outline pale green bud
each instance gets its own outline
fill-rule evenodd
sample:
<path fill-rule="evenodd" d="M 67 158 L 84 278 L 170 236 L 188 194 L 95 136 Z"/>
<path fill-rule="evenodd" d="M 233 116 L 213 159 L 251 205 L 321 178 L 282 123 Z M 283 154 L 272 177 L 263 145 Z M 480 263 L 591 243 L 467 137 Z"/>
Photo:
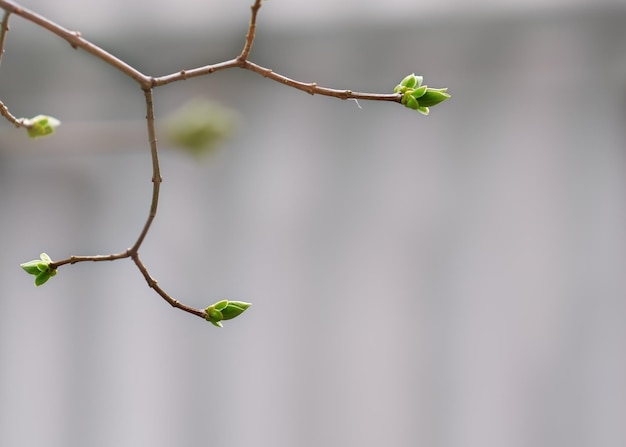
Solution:
<path fill-rule="evenodd" d="M 246 302 L 222 300 L 210 306 L 205 309 L 206 314 L 205 319 L 214 325 L 219 327 L 223 327 L 220 321 L 233 319 L 245 311 L 251 304 Z"/>
<path fill-rule="evenodd" d="M 47 282 L 49 278 L 56 275 L 57 271 L 54 269 L 50 268 L 51 259 L 46 253 L 42 253 L 39 260 L 33 260 L 26 263 L 21 264 L 21 266 L 26 272 L 35 276 L 35 285 L 39 286 Z"/>
<path fill-rule="evenodd" d="M 394 88 L 394 92 L 402 95 L 400 102 L 408 108 L 415 110 L 425 115 L 429 115 L 429 107 L 436 105 L 451 97 L 447 92 L 447 88 L 436 89 L 427 87 L 426 85 L 422 85 L 423 77 L 412 74 L 407 76 Z"/>
<path fill-rule="evenodd" d="M 30 119 L 24 119 L 23 122 L 27 129 L 28 136 L 32 138 L 36 138 L 52 134 L 55 130 L 61 123 L 59 120 L 53 117 L 44 115 L 39 115 Z"/>

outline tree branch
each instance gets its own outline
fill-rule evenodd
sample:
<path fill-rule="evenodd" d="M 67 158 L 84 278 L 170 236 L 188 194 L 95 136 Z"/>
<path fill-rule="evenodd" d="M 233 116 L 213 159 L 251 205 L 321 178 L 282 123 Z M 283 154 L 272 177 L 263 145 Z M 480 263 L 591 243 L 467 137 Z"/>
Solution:
<path fill-rule="evenodd" d="M 125 62 L 82 37 L 80 32 L 68 30 L 44 17 L 39 15 L 8 0 L 0 0 L 0 8 L 5 10 L 8 14 L 12 13 L 21 17 L 45 29 L 67 41 L 74 49 L 80 48 L 97 57 L 138 82 L 144 87 L 150 86 L 150 78 Z"/>
<path fill-rule="evenodd" d="M 135 252 L 131 257 L 138 268 L 144 277 L 149 287 L 151 288 L 173 307 L 177 308 L 206 320 L 206 311 L 198 309 L 186 305 L 173 298 L 162 289 L 154 278 L 150 275 L 148 270 L 140 259 L 138 253 Z"/>
<path fill-rule="evenodd" d="M 258 12 L 261 7 L 261 0 L 255 0 L 255 3 L 251 7 L 251 18 L 247 33 L 245 42 L 244 47 L 240 55 L 237 59 L 240 61 L 246 61 L 250 52 L 255 38 L 256 28 L 256 20 Z"/>
<path fill-rule="evenodd" d="M 9 11 L 5 11 L 3 17 L 1 24 L 0 35 L 0 64 L 4 53 L 4 48 L 7 34 L 9 30 L 9 24 L 8 26 L 9 19 L 11 12 Z"/>
<path fill-rule="evenodd" d="M 154 110 L 152 89 L 144 89 L 147 112 L 146 116 L 147 124 L 148 137 L 152 162 L 153 174 L 152 178 L 153 186 L 153 190 L 149 214 L 146 222 L 137 240 L 130 250 L 130 254 L 136 254 L 146 236 L 153 221 L 156 216 L 157 212 L 159 198 L 160 188 L 162 181 L 160 170 L 156 136 Z"/>
<path fill-rule="evenodd" d="M 388 94 L 382 94 L 353 92 L 350 90 L 341 90 L 317 86 L 317 83 L 306 83 L 294 80 L 277 73 L 272 70 L 253 63 L 246 60 L 240 68 L 252 71 L 262 76 L 296 89 L 304 91 L 312 95 L 316 94 L 338 98 L 343 100 L 350 99 L 377 101 L 388 101 L 400 103 L 401 99 L 401 95 L 396 93 Z"/>
<path fill-rule="evenodd" d="M 9 0 L 0 0 L 0 8 L 5 11 L 1 24 L 0 37 L 0 62 L 1 62 L 8 30 L 9 15 L 14 14 L 43 28 L 65 40 L 75 49 L 81 48 L 136 81 L 144 92 L 146 107 L 147 136 L 152 162 L 152 196 L 148 216 L 144 225 L 134 244 L 123 252 L 106 255 L 84 256 L 74 256 L 58 261 L 52 262 L 47 255 L 35 264 L 27 263 L 31 273 L 38 274 L 43 261 L 47 267 L 45 281 L 57 271 L 55 270 L 63 265 L 89 261 L 97 262 L 131 258 L 151 288 L 171 305 L 184 311 L 203 318 L 207 318 L 207 311 L 186 306 L 170 296 L 160 287 L 139 258 L 139 249 L 148 233 L 157 213 L 161 185 L 162 181 L 160 169 L 155 124 L 153 89 L 170 83 L 210 74 L 219 71 L 234 68 L 238 68 L 250 71 L 277 82 L 313 95 L 317 94 L 345 100 L 347 99 L 394 102 L 401 104 L 403 95 L 399 93 L 385 94 L 365 93 L 321 87 L 314 82 L 306 83 L 289 78 L 248 60 L 255 38 L 257 19 L 262 0 L 255 0 L 251 8 L 251 16 L 243 49 L 237 58 L 218 63 L 176 72 L 169 75 L 158 77 L 148 76 L 110 53 L 82 37 L 80 32 L 69 30 Z M 4 104 L 0 101 L 0 114 L 17 127 L 29 127 L 28 120 L 14 117 Z"/>

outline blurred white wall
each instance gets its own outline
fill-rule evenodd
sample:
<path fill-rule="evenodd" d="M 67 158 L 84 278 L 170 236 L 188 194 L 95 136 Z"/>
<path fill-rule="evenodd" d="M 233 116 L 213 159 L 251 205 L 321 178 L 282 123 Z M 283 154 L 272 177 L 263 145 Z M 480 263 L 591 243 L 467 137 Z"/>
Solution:
<path fill-rule="evenodd" d="M 393 445 L 445 447 L 616 446 L 626 445 L 626 325 L 626 184 L 625 167 L 626 7 L 591 7 L 574 2 L 496 15 L 457 13 L 458 3 L 442 2 L 456 12 L 414 19 L 326 22 L 321 13 L 344 2 L 316 2 L 313 26 L 299 28 L 276 19 L 287 11 L 303 16 L 313 9 L 306 3 L 273 0 L 263 4 L 252 60 L 286 75 L 331 87 L 387 93 L 406 73 L 422 73 L 430 86 L 448 86 L 453 97 L 424 117 L 394 104 L 344 102 L 291 90 L 248 72 L 229 71 L 156 89 L 157 118 L 197 95 L 217 99 L 240 112 L 238 135 L 203 164 L 162 145 L 163 186 L 159 214 L 140 254 L 161 286 L 182 301 L 200 308 L 223 298 L 253 301 L 253 308 L 221 330 L 170 307 L 149 289 L 130 261 L 68 266 L 39 290 L 18 265 L 46 250 L 52 257 L 117 252 L 131 246 L 147 215 L 151 188 L 142 93 L 134 84 L 98 61 L 14 17 L 0 76 L 0 97 L 18 117 L 48 112 L 64 121 L 55 137 L 32 142 L 5 122 L 0 133 L 0 446 L 139 446 L 198 445 L 292 447 Z M 109 21 L 123 11 L 94 2 L 57 3 L 25 2 L 72 28 L 91 28 L 99 43 L 149 74 L 160 75 L 233 57 L 239 52 L 248 19 L 247 2 L 220 2 L 244 29 L 183 28 L 168 34 L 132 2 L 124 6 L 138 18 L 134 27 Z M 80 7 L 93 13 L 63 18 Z"/>

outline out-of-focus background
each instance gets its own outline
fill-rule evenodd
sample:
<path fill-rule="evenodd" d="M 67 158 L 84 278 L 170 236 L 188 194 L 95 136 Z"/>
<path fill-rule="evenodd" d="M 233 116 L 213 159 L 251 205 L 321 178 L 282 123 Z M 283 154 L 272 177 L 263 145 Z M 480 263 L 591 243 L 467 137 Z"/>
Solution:
<path fill-rule="evenodd" d="M 248 72 L 232 70 L 163 87 L 154 91 L 158 121 L 192 98 L 211 98 L 238 111 L 238 132 L 220 149 L 201 162 L 162 143 L 163 182 L 159 214 L 140 254 L 160 285 L 181 301 L 199 308 L 224 298 L 254 302 L 250 310 L 221 329 L 171 308 L 150 290 L 131 261 L 68 266 L 39 290 L 18 266 L 45 251 L 56 260 L 74 254 L 105 254 L 124 250 L 133 243 L 147 216 L 151 190 L 151 166 L 146 142 L 143 94 L 135 84 L 102 62 L 17 17 L 13 17 L 0 75 L 0 97 L 16 116 L 53 115 L 64 121 L 54 137 L 33 141 L 4 121 L 0 126 L 0 446 L 210 446 L 237 447 L 428 446 L 433 447 L 624 446 L 626 440 L 626 5 L 621 1 L 397 1 L 392 2 L 272 0 L 263 4 L 251 60 L 299 80 L 358 91 L 389 92 L 405 75 L 416 71 L 431 87 L 449 87 L 452 99 L 432 109 L 427 118 L 393 103 L 352 102 L 306 95 Z M 157 76 L 228 59 L 239 54 L 249 19 L 249 0 L 152 2 L 24 0 L 24 5 L 83 35 L 148 74 Z"/>

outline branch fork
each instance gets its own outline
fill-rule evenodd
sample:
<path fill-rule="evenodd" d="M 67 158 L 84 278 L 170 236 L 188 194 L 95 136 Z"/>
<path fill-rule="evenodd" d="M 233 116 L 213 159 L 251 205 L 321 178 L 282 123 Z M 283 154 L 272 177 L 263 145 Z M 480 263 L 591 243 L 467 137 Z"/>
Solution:
<path fill-rule="evenodd" d="M 248 59 L 255 39 L 258 13 L 261 7 L 261 0 L 255 0 L 251 7 L 251 15 L 242 52 L 235 58 L 222 62 L 190 69 L 182 69 L 174 73 L 159 77 L 148 76 L 105 50 L 85 39 L 80 32 L 69 30 L 9 0 L 0 0 L 0 9 L 4 9 L 4 16 L 0 26 L 0 63 L 4 52 L 6 36 L 9 29 L 8 22 L 11 15 L 16 15 L 64 39 L 73 49 L 81 49 L 102 60 L 137 82 L 145 94 L 147 135 L 151 156 L 153 172 L 152 177 L 153 186 L 151 202 L 147 219 L 133 246 L 124 251 L 116 254 L 89 256 L 74 256 L 54 262 L 43 252 L 41 259 L 22 264 L 23 269 L 36 276 L 35 282 L 38 286 L 56 274 L 59 267 L 80 262 L 102 262 L 130 258 L 144 277 L 148 286 L 172 306 L 211 322 L 217 326 L 221 326 L 220 320 L 233 318 L 248 308 L 248 303 L 224 300 L 204 309 L 197 309 L 183 304 L 172 297 L 159 286 L 139 257 L 139 250 L 156 216 L 159 200 L 160 186 L 162 182 L 155 128 L 155 121 L 153 101 L 153 89 L 171 83 L 211 74 L 218 71 L 236 68 L 247 70 L 279 83 L 305 92 L 311 95 L 323 95 L 341 99 L 383 101 L 405 103 L 404 90 L 388 94 L 364 93 L 322 87 L 313 82 L 306 83 L 291 79 L 265 67 L 255 64 Z M 40 122 L 12 116 L 5 104 L 0 101 L 0 114 L 17 127 L 25 127 L 30 133 Z M 37 136 L 46 135 L 54 130 L 54 125 L 51 130 L 41 130 Z M 45 124 L 55 124 L 52 117 L 42 117 L 48 119 Z"/>

